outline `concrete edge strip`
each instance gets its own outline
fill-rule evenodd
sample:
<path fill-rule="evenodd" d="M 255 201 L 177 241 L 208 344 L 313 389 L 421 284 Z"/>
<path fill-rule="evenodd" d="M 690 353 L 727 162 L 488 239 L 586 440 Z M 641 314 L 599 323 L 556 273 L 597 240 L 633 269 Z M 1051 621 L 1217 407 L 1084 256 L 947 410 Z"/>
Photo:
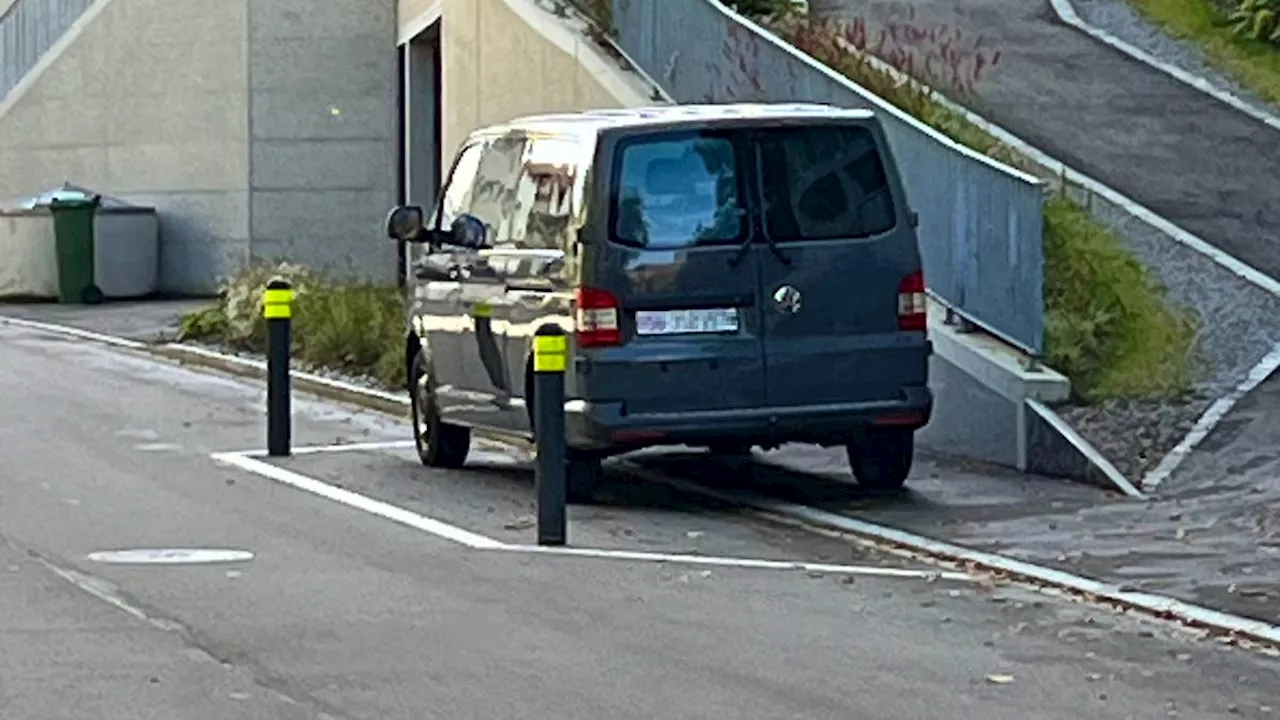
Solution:
<path fill-rule="evenodd" d="M 816 527 L 833 529 L 876 542 L 904 547 L 938 560 L 961 563 L 1020 578 L 1030 583 L 1066 590 L 1087 598 L 1101 598 L 1120 607 L 1138 610 L 1157 618 L 1168 619 L 1262 642 L 1271 647 L 1280 647 L 1280 627 L 1153 594 L 1128 591 L 1118 586 L 1009 558 L 942 542 L 903 531 L 842 516 L 815 508 L 761 499 L 749 500 L 652 473 L 631 463 L 622 463 L 627 469 L 650 480 L 734 504 L 744 504 L 755 509 Z M 314 386 L 323 389 L 343 388 L 341 396 L 326 394 L 321 396 L 378 410 L 382 410 L 381 403 L 370 403 L 381 395 L 396 398 L 399 409 L 408 403 L 407 399 L 312 375 L 323 382 Z M 79 330 L 41 323 L 41 329 L 102 341 L 122 339 Z M 215 456 L 238 467 L 254 463 L 252 472 L 259 473 L 258 465 L 271 466 L 239 453 L 220 453 Z M 235 357 L 236 363 L 204 363 L 213 368 L 253 366 L 253 377 L 262 377 L 266 364 Z M 486 544 L 506 545 L 482 536 L 474 536 Z M 125 340 L 125 347 L 134 347 L 137 343 Z M 408 512 L 392 506 L 386 506 L 402 513 Z M 205 350 L 204 355 L 219 355 Z M 13 319 L 0 317 L 0 322 Z M 195 354 L 205 360 L 214 359 Z"/>
<path fill-rule="evenodd" d="M 1032 397 L 1025 400 L 1028 407 L 1042 419 L 1056 432 L 1082 454 L 1089 463 L 1106 477 L 1109 482 L 1125 495 L 1133 499 L 1148 500 L 1148 496 L 1136 487 L 1103 455 L 1085 438 L 1069 425 L 1054 411 L 1046 405 Z"/>
<path fill-rule="evenodd" d="M 1246 378 L 1231 391 L 1213 402 L 1200 417 L 1185 437 L 1168 453 L 1163 457 L 1159 464 L 1145 475 L 1140 482 L 1144 491 L 1151 492 L 1155 490 L 1176 471 L 1180 465 L 1238 403 L 1280 367 L 1280 343 L 1277 343 L 1269 353 L 1251 369 Z"/>
<path fill-rule="evenodd" d="M 756 510 L 763 514 L 851 535 L 868 541 L 921 553 L 935 560 L 983 570 L 1034 586 L 1060 590 L 1093 602 L 1100 600 L 1117 608 L 1132 610 L 1163 620 L 1169 620 L 1265 645 L 1269 648 L 1280 648 L 1280 626 L 1196 605 L 1156 594 L 1128 590 L 1120 586 L 1042 566 L 937 540 L 905 531 L 860 520 L 812 507 L 719 491 L 668 477 L 630 463 L 623 463 L 627 471 L 647 480 Z"/>
<path fill-rule="evenodd" d="M 1153 55 L 1086 21 L 1078 14 L 1071 0 L 1049 0 L 1056 16 L 1064 23 L 1102 43 L 1187 85 L 1276 130 L 1280 130 L 1280 116 L 1264 111 L 1253 104 L 1200 76 L 1163 61 Z"/>

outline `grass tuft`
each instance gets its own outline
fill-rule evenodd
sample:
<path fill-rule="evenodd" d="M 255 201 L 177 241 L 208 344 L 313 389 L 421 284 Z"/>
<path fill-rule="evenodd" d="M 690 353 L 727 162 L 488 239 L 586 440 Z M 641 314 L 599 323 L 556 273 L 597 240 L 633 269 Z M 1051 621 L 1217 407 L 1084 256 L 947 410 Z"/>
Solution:
<path fill-rule="evenodd" d="M 402 291 L 393 286 L 339 282 L 314 271 L 291 264 L 267 265 L 256 264 L 243 270 L 224 283 L 217 304 L 190 314 L 183 319 L 180 339 L 206 341 L 245 351 L 264 353 L 266 344 L 266 322 L 262 315 L 262 294 L 268 281 L 278 274 L 292 281 L 296 294 L 293 323 L 293 357 L 309 368 L 327 368 L 355 376 L 372 378 L 391 388 L 404 387 L 406 369 L 404 365 L 405 309 Z"/>
<path fill-rule="evenodd" d="M 1199 47 L 1209 63 L 1266 102 L 1280 105 L 1280 43 L 1250 37 L 1248 33 L 1238 32 L 1232 18 L 1245 3 L 1226 0 L 1218 3 L 1213 0 L 1129 0 L 1131 6 L 1147 19 L 1169 34 Z M 1271 25 L 1271 33 L 1280 32 L 1277 25 Z M 1256 27 L 1252 21 L 1249 28 Z"/>

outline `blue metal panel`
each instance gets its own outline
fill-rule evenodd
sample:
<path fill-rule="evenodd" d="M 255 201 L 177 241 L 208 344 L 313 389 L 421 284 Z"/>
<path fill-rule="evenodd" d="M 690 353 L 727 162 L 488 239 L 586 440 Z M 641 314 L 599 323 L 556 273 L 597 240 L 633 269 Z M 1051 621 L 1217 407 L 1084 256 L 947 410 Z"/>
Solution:
<path fill-rule="evenodd" d="M 0 19 L 0 102 L 4 99 L 35 66 L 39 60 L 70 28 L 95 0 L 18 0 Z"/>
<path fill-rule="evenodd" d="M 927 280 L 933 295 L 975 323 L 1037 355 L 1043 348 L 1044 323 L 1043 190 L 1038 180 L 954 143 L 711 0 L 613 0 L 613 19 L 621 48 L 680 103 L 782 102 L 799 101 L 876 110 L 885 128 L 912 206 L 920 215 L 919 233 Z"/>

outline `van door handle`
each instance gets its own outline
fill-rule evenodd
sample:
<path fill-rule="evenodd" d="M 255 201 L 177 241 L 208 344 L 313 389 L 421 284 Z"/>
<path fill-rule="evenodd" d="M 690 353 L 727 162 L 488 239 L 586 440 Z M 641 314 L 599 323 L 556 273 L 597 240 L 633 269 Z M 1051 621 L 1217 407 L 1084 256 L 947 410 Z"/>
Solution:
<path fill-rule="evenodd" d="M 504 283 L 504 290 L 518 292 L 550 292 L 555 289 L 550 282 L 542 281 L 516 281 Z"/>

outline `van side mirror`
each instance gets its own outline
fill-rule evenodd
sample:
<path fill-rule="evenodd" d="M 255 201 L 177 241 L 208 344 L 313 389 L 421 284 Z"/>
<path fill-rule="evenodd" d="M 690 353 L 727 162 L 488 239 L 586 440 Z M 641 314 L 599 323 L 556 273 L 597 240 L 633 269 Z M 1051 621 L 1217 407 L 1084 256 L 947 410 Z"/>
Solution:
<path fill-rule="evenodd" d="M 389 212 L 386 221 L 386 232 L 388 238 L 404 242 L 417 242 L 422 240 L 425 214 L 422 208 L 418 206 L 397 206 Z"/>
<path fill-rule="evenodd" d="M 488 229 L 484 222 L 474 215 L 463 213 L 454 219 L 447 233 L 448 237 L 440 238 L 439 242 L 470 249 L 479 249 L 487 246 Z"/>

